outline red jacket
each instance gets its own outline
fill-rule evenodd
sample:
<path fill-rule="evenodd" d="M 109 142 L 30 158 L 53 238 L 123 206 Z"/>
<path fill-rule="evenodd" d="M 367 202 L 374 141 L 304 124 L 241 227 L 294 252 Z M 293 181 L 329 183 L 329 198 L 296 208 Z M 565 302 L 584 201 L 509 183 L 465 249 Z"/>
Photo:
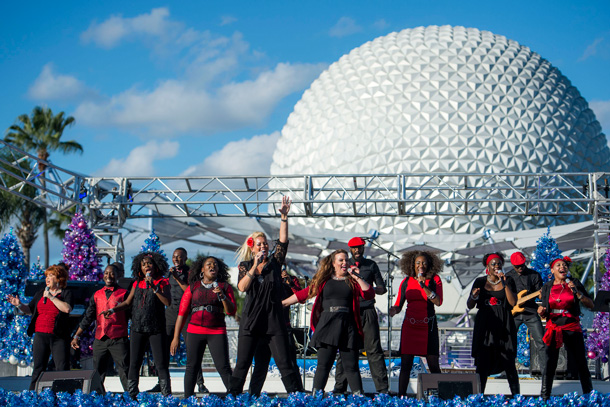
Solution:
<path fill-rule="evenodd" d="M 360 318 L 360 309 L 359 305 L 361 297 L 366 300 L 374 299 L 375 293 L 372 284 L 367 291 L 363 291 L 358 283 L 355 283 L 354 286 L 352 306 L 353 313 L 358 330 L 361 336 L 363 336 L 362 326 Z M 326 283 L 326 280 L 320 287 L 315 300 L 311 315 L 311 328 L 313 332 L 315 332 L 315 328 L 322 312 L 322 304 L 319 300 Z M 295 293 L 296 296 L 299 302 L 304 303 L 307 299 L 309 292 L 309 288 L 305 288 Z"/>
<path fill-rule="evenodd" d="M 128 290 L 116 287 L 108 299 L 106 297 L 106 291 L 104 287 L 94 293 L 94 298 L 96 305 L 96 311 L 97 315 L 96 319 L 97 325 L 95 335 L 96 339 L 101 340 L 106 334 L 111 340 L 128 336 L 127 321 L 126 313 L 122 312 L 114 313 L 107 318 L 100 314 L 105 311 L 115 307 L 127 298 Z"/>

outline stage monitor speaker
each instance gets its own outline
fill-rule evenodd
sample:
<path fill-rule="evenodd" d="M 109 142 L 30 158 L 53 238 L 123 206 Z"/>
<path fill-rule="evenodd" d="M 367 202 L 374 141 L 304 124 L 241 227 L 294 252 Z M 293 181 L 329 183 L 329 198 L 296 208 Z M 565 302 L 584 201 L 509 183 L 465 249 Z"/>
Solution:
<path fill-rule="evenodd" d="M 479 375 L 476 373 L 432 373 L 430 374 L 422 373 L 418 375 L 417 392 L 417 398 L 428 400 L 428 397 L 435 396 L 445 400 L 454 398 L 456 395 L 464 398 L 472 394 L 476 394 L 480 393 L 480 386 Z"/>
<path fill-rule="evenodd" d="M 66 392 L 72 394 L 77 390 L 81 390 L 85 394 L 95 391 L 99 394 L 104 394 L 105 392 L 101 379 L 96 370 L 76 370 L 74 371 L 54 371 L 42 373 L 36 384 L 36 391 L 40 392 L 47 388 L 52 390 L 54 393 L 61 392 Z"/>
<path fill-rule="evenodd" d="M 539 376 L 543 373 L 541 372 L 542 366 L 543 355 L 539 354 L 534 344 L 530 337 L 530 375 L 535 376 Z M 564 346 L 560 347 L 559 355 L 557 365 L 556 373 L 556 377 L 565 377 L 568 372 L 568 359 L 566 351 Z"/>

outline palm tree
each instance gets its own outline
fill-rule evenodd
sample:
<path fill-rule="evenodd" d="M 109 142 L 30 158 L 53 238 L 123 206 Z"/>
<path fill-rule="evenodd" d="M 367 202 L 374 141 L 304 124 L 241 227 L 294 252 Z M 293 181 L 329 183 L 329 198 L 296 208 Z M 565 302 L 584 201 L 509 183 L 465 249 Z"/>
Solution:
<path fill-rule="evenodd" d="M 46 164 L 52 151 L 58 151 L 65 154 L 69 153 L 78 152 L 82 153 L 83 147 L 77 142 L 73 140 L 67 141 L 61 141 L 63 131 L 68 127 L 74 124 L 75 120 L 72 116 L 65 117 L 64 111 L 55 116 L 50 108 L 37 106 L 33 110 L 30 116 L 24 114 L 19 116 L 15 124 L 9 127 L 4 140 L 25 150 L 35 152 L 38 158 L 43 161 L 38 161 L 38 168 L 40 172 L 44 172 L 48 166 Z M 44 210 L 44 218 L 43 223 L 45 254 L 45 268 L 48 268 L 49 256 L 48 227 L 46 210 Z M 42 179 L 43 188 L 45 185 L 44 176 Z"/>
<path fill-rule="evenodd" d="M 45 212 L 43 208 L 36 204 L 5 191 L 0 191 L 0 199 L 2 203 L 0 207 L 0 230 L 4 230 L 14 218 L 18 219 L 19 223 L 16 227 L 15 233 L 24 252 L 24 261 L 29 271 L 30 263 L 30 250 L 37 237 L 37 232 L 44 220 L 44 216 Z M 27 184 L 18 189 L 20 193 L 31 198 L 35 197 L 37 192 L 35 188 Z M 9 187 L 19 182 L 16 178 L 12 177 L 6 173 L 1 173 L 2 183 Z M 18 164 L 27 172 L 28 162 L 24 161 Z M 3 155 L 4 161 L 12 161 L 12 158 Z"/>

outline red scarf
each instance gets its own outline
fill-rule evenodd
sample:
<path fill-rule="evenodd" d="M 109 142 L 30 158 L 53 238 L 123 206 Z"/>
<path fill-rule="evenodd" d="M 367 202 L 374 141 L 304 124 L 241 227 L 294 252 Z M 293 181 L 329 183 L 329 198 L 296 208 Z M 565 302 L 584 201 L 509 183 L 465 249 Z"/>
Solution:
<path fill-rule="evenodd" d="M 563 344 L 563 331 L 582 332 L 581 326 L 579 321 L 570 323 L 563 325 L 557 325 L 549 318 L 546 325 L 546 332 L 542 339 L 547 346 L 551 346 L 552 341 L 555 336 L 556 347 L 558 350 Z"/>

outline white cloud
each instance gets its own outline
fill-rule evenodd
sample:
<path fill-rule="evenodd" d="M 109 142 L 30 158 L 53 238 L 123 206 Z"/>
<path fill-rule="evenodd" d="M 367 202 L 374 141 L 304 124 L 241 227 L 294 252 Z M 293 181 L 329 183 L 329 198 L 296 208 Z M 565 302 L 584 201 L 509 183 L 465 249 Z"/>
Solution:
<path fill-rule="evenodd" d="M 53 65 L 49 63 L 44 66 L 40 74 L 29 88 L 28 95 L 32 99 L 49 101 L 52 100 L 73 100 L 95 94 L 93 90 L 89 89 L 85 84 L 73 76 L 56 74 Z"/>
<path fill-rule="evenodd" d="M 579 61 L 583 61 L 591 57 L 596 55 L 598 53 L 600 44 L 604 41 L 604 37 L 602 37 L 595 39 L 594 42 L 587 46 L 587 47 L 583 53 L 583 54 L 579 59 Z"/>
<path fill-rule="evenodd" d="M 215 89 L 199 85 L 197 81 L 181 80 L 166 80 L 150 91 L 131 89 L 112 97 L 105 101 L 86 101 L 77 108 L 73 115 L 80 123 L 96 126 L 115 126 L 133 129 L 144 129 L 152 135 L 161 136 L 177 136 L 181 133 L 197 131 L 205 133 L 224 130 L 231 130 L 264 122 L 281 99 L 294 92 L 303 89 L 320 73 L 324 66 L 307 64 L 290 64 L 280 63 L 273 70 L 263 71 L 256 79 L 239 82 L 232 82 Z"/>
<path fill-rule="evenodd" d="M 262 175 L 269 174 L 273 153 L 280 135 L 279 130 L 268 135 L 258 135 L 251 138 L 230 142 L 220 150 L 214 152 L 201 163 L 190 167 L 181 175 L 188 176 L 217 175 Z"/>
<path fill-rule="evenodd" d="M 233 16 L 229 15 L 225 15 L 221 17 L 221 21 L 220 25 L 222 26 L 229 25 L 237 21 L 237 20 L 238 19 Z"/>
<path fill-rule="evenodd" d="M 343 37 L 351 35 L 362 31 L 362 27 L 357 24 L 355 20 L 349 17 L 341 17 L 338 21 L 329 31 L 330 37 Z"/>
<path fill-rule="evenodd" d="M 179 143 L 174 141 L 167 141 L 161 142 L 151 141 L 146 144 L 133 149 L 125 159 L 111 159 L 109 163 L 102 169 L 96 172 L 96 176 L 151 176 L 155 174 L 154 165 L 154 161 L 172 158 L 177 155 L 179 148 Z"/>
<path fill-rule="evenodd" d="M 142 14 L 132 18 L 125 18 L 120 15 L 113 15 L 101 23 L 93 22 L 86 31 L 81 34 L 81 40 L 85 43 L 93 43 L 100 47 L 109 49 L 115 47 L 124 39 L 135 36 L 150 37 L 163 40 L 167 37 L 173 35 L 175 30 L 179 29 L 180 25 L 174 22 L 169 21 L 170 11 L 166 8 L 154 8 L 150 13 Z"/>
<path fill-rule="evenodd" d="M 610 134 L 610 100 L 601 101 L 601 100 L 589 102 L 589 106 L 593 111 L 597 119 L 600 123 L 603 131 L 608 137 Z"/>
<path fill-rule="evenodd" d="M 384 19 L 378 19 L 373 23 L 373 27 L 378 30 L 386 30 L 391 25 Z"/>

